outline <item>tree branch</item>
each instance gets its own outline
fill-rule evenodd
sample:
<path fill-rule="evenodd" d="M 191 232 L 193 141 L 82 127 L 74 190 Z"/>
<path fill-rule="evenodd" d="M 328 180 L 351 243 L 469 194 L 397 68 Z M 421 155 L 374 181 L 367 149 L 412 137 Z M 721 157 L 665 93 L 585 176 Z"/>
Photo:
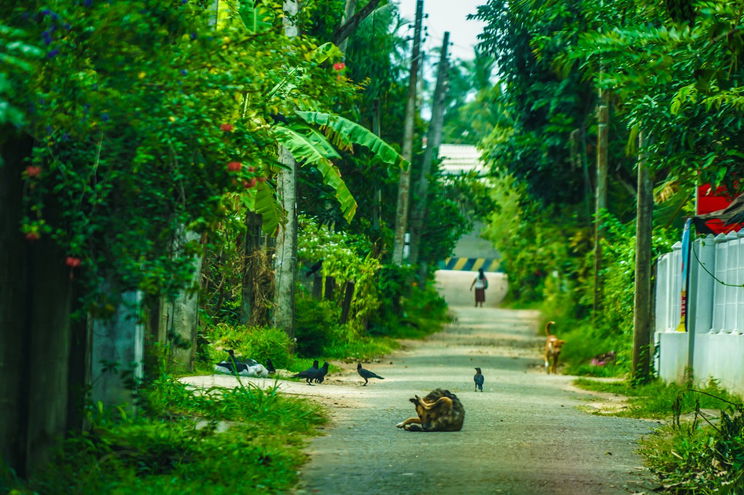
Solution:
<path fill-rule="evenodd" d="M 334 34 L 333 40 L 334 44 L 339 45 L 355 31 L 358 26 L 377 6 L 381 0 L 370 0 L 365 6 L 350 18 L 341 26 L 338 28 Z"/>

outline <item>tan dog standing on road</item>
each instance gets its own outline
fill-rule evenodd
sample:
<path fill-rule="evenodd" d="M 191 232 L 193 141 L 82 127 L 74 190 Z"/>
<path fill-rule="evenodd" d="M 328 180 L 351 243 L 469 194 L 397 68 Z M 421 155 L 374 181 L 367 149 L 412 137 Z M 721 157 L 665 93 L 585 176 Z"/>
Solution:
<path fill-rule="evenodd" d="M 565 341 L 560 339 L 555 335 L 551 334 L 550 329 L 552 325 L 556 325 L 554 321 L 549 321 L 546 325 L 545 330 L 546 336 L 545 349 L 545 353 L 544 357 L 545 361 L 545 367 L 548 374 L 552 373 L 557 374 L 557 368 L 559 356 L 563 345 L 565 344 Z"/>

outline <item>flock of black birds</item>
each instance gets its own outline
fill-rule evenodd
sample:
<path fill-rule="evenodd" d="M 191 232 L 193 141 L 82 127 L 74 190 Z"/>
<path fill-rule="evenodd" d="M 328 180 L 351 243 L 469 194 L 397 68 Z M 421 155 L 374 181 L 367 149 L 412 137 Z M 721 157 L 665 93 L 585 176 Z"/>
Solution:
<path fill-rule="evenodd" d="M 315 383 L 322 384 L 328 372 L 329 366 L 329 362 L 324 362 L 323 366 L 319 368 L 319 360 L 314 360 L 311 367 L 294 375 L 293 378 L 304 378 L 309 386 Z M 240 372 L 255 366 L 262 366 L 253 359 L 237 358 L 232 350 L 227 350 L 230 360 L 221 362 L 216 366 L 222 366 L 228 368 L 231 372 L 240 374 Z M 373 378 L 383 380 L 385 379 L 370 370 L 363 368 L 361 363 L 357 363 L 357 372 L 364 380 L 363 387 L 368 384 L 369 379 Z M 484 377 L 480 367 L 475 367 L 476 372 L 473 378 L 476 392 L 478 391 L 483 392 Z M 266 368 L 269 374 L 274 374 L 276 371 L 270 359 L 267 359 Z"/>
<path fill-rule="evenodd" d="M 295 378 L 305 378 L 308 385 L 312 385 L 312 382 L 319 383 L 323 382 L 328 371 L 329 363 L 325 362 L 323 366 L 319 368 L 318 365 L 319 364 L 318 360 L 314 360 L 313 365 L 309 368 L 292 376 Z"/>

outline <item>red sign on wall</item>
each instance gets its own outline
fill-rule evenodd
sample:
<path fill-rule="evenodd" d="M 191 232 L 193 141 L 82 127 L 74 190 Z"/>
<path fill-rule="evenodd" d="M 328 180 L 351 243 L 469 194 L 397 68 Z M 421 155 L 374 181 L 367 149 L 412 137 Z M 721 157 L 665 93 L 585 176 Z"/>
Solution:
<path fill-rule="evenodd" d="M 731 204 L 735 196 L 730 194 L 724 186 L 713 189 L 709 183 L 698 187 L 697 192 L 697 208 L 696 215 L 702 215 L 724 209 Z M 721 219 L 715 218 L 705 220 L 705 226 L 715 234 L 732 232 L 740 230 L 744 225 L 740 223 L 725 225 Z"/>

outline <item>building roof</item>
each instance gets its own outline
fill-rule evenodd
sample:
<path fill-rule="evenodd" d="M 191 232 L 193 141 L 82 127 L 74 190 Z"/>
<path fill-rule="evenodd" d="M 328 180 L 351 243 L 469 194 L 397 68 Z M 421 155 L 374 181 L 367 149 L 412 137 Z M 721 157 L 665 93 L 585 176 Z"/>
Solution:
<path fill-rule="evenodd" d="M 458 175 L 472 171 L 476 171 L 480 175 L 486 174 L 487 170 L 480 159 L 481 153 L 474 145 L 454 144 L 441 144 L 439 148 L 439 155 L 443 160 L 440 168 L 443 174 L 450 175 Z"/>

